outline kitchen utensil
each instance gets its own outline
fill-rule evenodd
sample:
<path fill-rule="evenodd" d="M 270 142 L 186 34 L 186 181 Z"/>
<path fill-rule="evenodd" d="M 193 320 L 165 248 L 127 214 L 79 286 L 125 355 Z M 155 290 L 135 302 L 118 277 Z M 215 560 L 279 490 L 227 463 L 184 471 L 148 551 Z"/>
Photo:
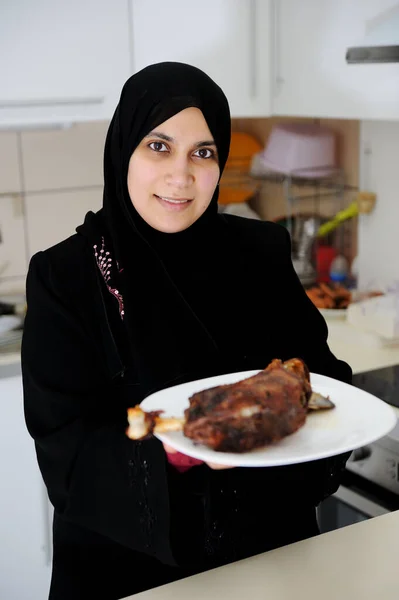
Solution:
<path fill-rule="evenodd" d="M 310 285 L 316 281 L 316 271 L 311 262 L 312 250 L 315 238 L 319 225 L 319 219 L 316 217 L 310 217 L 303 221 L 303 225 L 297 248 L 296 254 L 293 258 L 293 265 L 298 276 L 303 285 Z"/>
<path fill-rule="evenodd" d="M 323 237 L 331 232 L 342 223 L 360 214 L 368 214 L 373 210 L 376 200 L 376 195 L 369 192 L 359 192 L 355 200 L 345 209 L 339 212 L 329 221 L 321 225 L 317 233 L 317 237 Z"/>

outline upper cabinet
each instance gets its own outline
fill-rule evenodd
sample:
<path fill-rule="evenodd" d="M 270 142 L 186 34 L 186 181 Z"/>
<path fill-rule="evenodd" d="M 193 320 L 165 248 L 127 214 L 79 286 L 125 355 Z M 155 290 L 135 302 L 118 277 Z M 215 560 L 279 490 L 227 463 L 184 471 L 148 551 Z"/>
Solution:
<path fill-rule="evenodd" d="M 59 0 L 15 0 L 1 3 L 0 16 L 0 126 L 19 126 L 110 118 L 117 104 L 122 86 L 130 73 L 129 22 L 129 9 L 128 0 L 70 0 L 66 2 Z"/>
<path fill-rule="evenodd" d="M 397 0 L 252 0 L 97 0 L 14 0 L 0 3 L 0 127 L 20 127 L 94 120 L 110 119 L 118 102 L 122 85 L 131 74 L 150 64 L 165 61 L 181 61 L 196 65 L 210 75 L 227 94 L 233 117 L 266 117 L 272 115 L 362 119 L 399 119 L 399 64 L 347 64 L 346 49 L 362 44 L 365 37 L 385 14 L 397 4 Z"/>
<path fill-rule="evenodd" d="M 189 63 L 202 69 L 220 85 L 229 100 L 232 116 L 237 117 L 264 116 L 270 115 L 271 101 L 270 84 L 271 40 L 271 0 L 203 0 L 199 2 L 192 2 L 185 0 L 131 0 L 131 16 L 134 72 L 150 64 L 165 61 L 177 61 Z"/>
<path fill-rule="evenodd" d="M 277 115 L 363 119 L 399 119 L 399 64 L 347 64 L 345 55 L 348 47 L 361 45 L 365 35 L 373 29 L 380 16 L 397 4 L 396 0 L 323 0 L 274 0 L 273 5 L 274 10 L 273 87 L 272 113 Z"/>

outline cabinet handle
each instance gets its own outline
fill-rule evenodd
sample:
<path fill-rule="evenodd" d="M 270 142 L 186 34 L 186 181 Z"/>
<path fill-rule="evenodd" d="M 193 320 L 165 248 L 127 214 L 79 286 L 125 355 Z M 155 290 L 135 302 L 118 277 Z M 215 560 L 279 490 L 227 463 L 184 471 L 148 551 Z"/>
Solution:
<path fill-rule="evenodd" d="M 249 73 L 250 71 L 250 97 L 255 98 L 257 94 L 257 37 L 256 33 L 257 9 L 257 0 L 250 0 L 250 33 L 249 31 L 250 39 L 249 41 L 250 45 L 250 50 L 249 54 L 250 66 Z"/>
<path fill-rule="evenodd" d="M 279 35 L 281 34 L 280 21 L 280 13 L 279 0 L 272 0 L 271 6 L 272 14 L 273 32 L 272 30 L 273 50 L 272 70 L 273 68 L 272 79 L 274 82 L 273 90 L 274 92 L 274 96 L 277 96 L 284 81 L 283 77 L 281 75 L 281 65 L 280 54 Z"/>
<path fill-rule="evenodd" d="M 105 96 L 97 97 L 54 98 L 22 100 L 16 100 L 0 101 L 0 109 L 11 108 L 21 108 L 40 107 L 53 106 L 76 105 L 96 105 L 101 104 L 105 101 Z"/>

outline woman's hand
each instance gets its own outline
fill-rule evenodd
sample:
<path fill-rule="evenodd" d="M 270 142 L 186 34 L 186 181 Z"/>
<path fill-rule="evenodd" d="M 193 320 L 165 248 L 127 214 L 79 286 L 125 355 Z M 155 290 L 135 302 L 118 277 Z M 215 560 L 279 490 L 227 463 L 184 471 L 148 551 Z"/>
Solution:
<path fill-rule="evenodd" d="M 233 468 L 235 467 L 230 466 L 211 463 L 206 462 L 207 466 L 212 469 L 215 470 L 221 470 Z M 177 452 L 175 449 L 166 444 L 163 444 L 166 453 L 169 454 L 176 454 Z"/>
<path fill-rule="evenodd" d="M 207 466 L 214 470 L 221 470 L 230 469 L 234 468 L 234 466 L 228 465 L 223 465 L 216 463 L 210 463 L 206 462 Z"/>

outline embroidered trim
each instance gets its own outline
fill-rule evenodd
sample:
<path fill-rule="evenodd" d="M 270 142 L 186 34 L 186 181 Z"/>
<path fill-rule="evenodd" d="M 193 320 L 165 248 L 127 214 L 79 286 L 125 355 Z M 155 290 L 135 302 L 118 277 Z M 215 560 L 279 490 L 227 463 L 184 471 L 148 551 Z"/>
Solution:
<path fill-rule="evenodd" d="M 106 251 L 105 246 L 104 237 L 102 237 L 102 247 L 98 252 L 97 248 L 97 244 L 93 246 L 95 253 L 96 262 L 99 269 L 103 277 L 105 283 L 109 292 L 117 299 L 119 308 L 119 313 L 122 321 L 124 317 L 124 304 L 122 294 L 116 288 L 112 287 L 111 282 L 111 271 L 113 267 L 113 260 L 111 256 L 109 251 Z M 118 263 L 116 263 L 117 269 L 120 274 L 124 269 L 120 269 Z"/>

